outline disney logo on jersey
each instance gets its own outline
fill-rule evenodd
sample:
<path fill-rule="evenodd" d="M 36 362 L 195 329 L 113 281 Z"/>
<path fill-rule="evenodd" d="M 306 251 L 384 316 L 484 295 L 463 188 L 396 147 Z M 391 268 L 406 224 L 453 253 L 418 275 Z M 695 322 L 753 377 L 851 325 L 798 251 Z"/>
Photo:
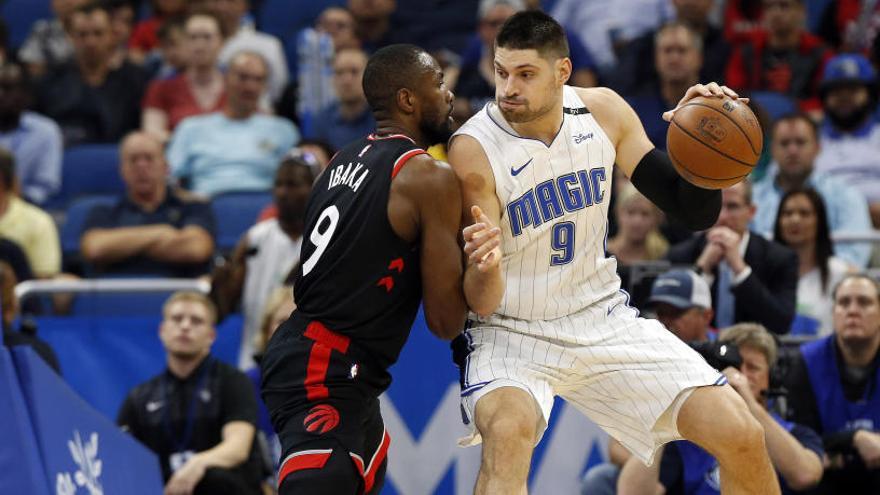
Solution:
<path fill-rule="evenodd" d="M 573 137 L 575 145 L 576 144 L 580 144 L 580 143 L 593 138 L 594 134 L 592 132 L 587 134 L 580 133 L 576 135 Z"/>
<path fill-rule="evenodd" d="M 600 203 L 604 200 L 604 194 L 601 183 L 606 182 L 606 170 L 602 166 L 588 170 L 581 170 L 560 176 L 543 182 L 526 192 L 518 198 L 508 203 L 506 208 L 510 223 L 512 235 L 517 236 L 521 235 L 525 227 L 531 226 L 536 227 L 560 217 L 567 213 L 573 212 Z"/>
<path fill-rule="evenodd" d="M 521 172 L 531 163 L 533 159 L 531 158 L 521 166 L 518 168 L 511 167 L 511 175 L 513 176 L 517 176 Z"/>

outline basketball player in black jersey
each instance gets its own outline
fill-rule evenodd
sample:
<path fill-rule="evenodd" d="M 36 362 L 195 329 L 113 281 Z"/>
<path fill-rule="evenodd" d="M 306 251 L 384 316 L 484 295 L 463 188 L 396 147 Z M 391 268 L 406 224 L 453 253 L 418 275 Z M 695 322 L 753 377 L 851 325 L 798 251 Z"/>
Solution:
<path fill-rule="evenodd" d="M 314 186 L 306 211 L 306 225 L 295 289 L 297 309 L 271 339 L 264 357 L 262 392 L 283 449 L 278 485 L 281 494 L 338 495 L 379 493 L 383 480 L 389 439 L 380 416 L 378 397 L 392 381 L 387 369 L 396 359 L 407 337 L 422 298 L 429 328 L 442 339 L 453 339 L 463 327 L 466 308 L 462 293 L 462 257 L 457 240 L 461 211 L 461 194 L 454 174 L 446 164 L 434 161 L 424 150 L 429 145 L 449 139 L 453 95 L 446 87 L 438 63 L 420 48 L 410 45 L 393 45 L 377 51 L 368 62 L 363 79 L 364 90 L 377 122 L 377 132 L 347 145 L 334 158 Z M 498 240 L 487 238 L 486 249 Z"/>

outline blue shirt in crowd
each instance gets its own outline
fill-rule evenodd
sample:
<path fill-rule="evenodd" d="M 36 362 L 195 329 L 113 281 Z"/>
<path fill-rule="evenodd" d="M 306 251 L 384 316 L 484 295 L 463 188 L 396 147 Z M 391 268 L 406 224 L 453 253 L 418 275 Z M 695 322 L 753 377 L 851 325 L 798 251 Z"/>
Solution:
<path fill-rule="evenodd" d="M 272 186 L 276 169 L 284 155 L 299 142 L 299 134 L 295 126 L 288 120 L 266 114 L 257 114 L 245 119 L 232 119 L 220 112 L 186 118 L 174 132 L 168 152 L 168 157 L 173 177 L 182 180 L 188 190 L 208 196 L 234 191 L 268 191 Z"/>
<path fill-rule="evenodd" d="M 22 113 L 18 127 L 7 132 L 0 133 L 0 146 L 10 151 L 15 158 L 16 175 L 20 182 L 22 194 L 29 201 L 39 204 L 44 202 L 59 190 L 61 183 L 61 170 L 63 141 L 59 126 L 51 119 L 37 113 L 27 111 Z"/>
<path fill-rule="evenodd" d="M 365 110 L 353 120 L 347 120 L 341 115 L 338 104 L 334 104 L 315 116 L 312 131 L 309 137 L 327 142 L 335 149 L 340 149 L 352 141 L 359 139 L 375 131 L 376 127 L 375 121 L 369 108 L 365 106 Z"/>

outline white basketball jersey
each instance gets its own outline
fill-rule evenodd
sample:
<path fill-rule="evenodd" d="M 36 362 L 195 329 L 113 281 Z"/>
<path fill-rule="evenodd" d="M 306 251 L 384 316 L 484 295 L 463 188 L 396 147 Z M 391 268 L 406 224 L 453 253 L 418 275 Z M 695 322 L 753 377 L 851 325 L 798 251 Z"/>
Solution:
<path fill-rule="evenodd" d="M 501 224 L 503 235 L 502 248 L 504 255 L 502 263 L 506 285 L 505 294 L 495 315 L 528 320 L 548 320 L 572 314 L 618 291 L 621 284 L 616 273 L 616 259 L 606 257 L 607 217 L 616 152 L 613 145 L 572 87 L 563 86 L 563 125 L 550 146 L 536 139 L 519 137 L 506 121 L 495 103 L 489 103 L 455 133 L 472 136 L 480 143 L 490 163 L 495 179 L 497 196 L 502 209 Z"/>

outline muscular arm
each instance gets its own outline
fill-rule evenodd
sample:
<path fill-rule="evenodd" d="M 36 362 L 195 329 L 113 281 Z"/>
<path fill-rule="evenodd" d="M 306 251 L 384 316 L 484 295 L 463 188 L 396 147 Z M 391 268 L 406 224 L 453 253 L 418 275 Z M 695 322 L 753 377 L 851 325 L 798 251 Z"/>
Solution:
<path fill-rule="evenodd" d="M 247 460 L 255 434 L 255 426 L 245 421 L 233 421 L 224 425 L 222 429 L 222 441 L 214 447 L 208 450 L 200 452 L 196 456 L 205 468 L 217 467 L 222 468 L 231 468 L 237 466 Z"/>
<path fill-rule="evenodd" d="M 764 429 L 767 448 L 773 465 L 792 489 L 800 491 L 811 488 L 817 484 L 821 478 L 823 473 L 822 463 L 817 454 L 801 445 L 797 439 L 779 425 L 762 406 L 750 407 L 753 416 L 760 422 Z"/>
<path fill-rule="evenodd" d="M 452 141 L 448 154 L 450 163 L 461 185 L 461 193 L 463 204 L 461 221 L 463 226 L 468 226 L 474 223 L 471 212 L 471 206 L 478 206 L 493 225 L 500 225 L 501 211 L 496 194 L 494 177 L 485 152 L 475 139 L 463 134 Z M 486 270 L 479 269 L 476 263 L 468 262 L 464 278 L 464 294 L 468 305 L 473 311 L 482 316 L 487 316 L 493 313 L 499 305 L 504 294 L 505 284 L 502 275 L 501 263 L 496 264 L 493 268 Z"/>
<path fill-rule="evenodd" d="M 173 229 L 173 235 L 164 236 L 156 243 L 150 246 L 146 252 L 149 257 L 159 261 L 175 263 L 197 263 L 207 261 L 213 253 L 214 245 L 212 237 L 204 228 L 194 225 L 190 225 L 179 229 Z"/>
<path fill-rule="evenodd" d="M 461 194 L 454 174 L 448 165 L 434 160 L 427 155 L 417 155 L 408 162 L 394 180 L 392 193 L 400 191 L 412 207 L 404 209 L 414 211 L 408 222 L 412 224 L 413 236 L 419 238 L 424 312 L 428 326 L 434 334 L 443 339 L 452 339 L 460 333 L 464 325 L 466 306 L 462 291 L 462 265 L 458 240 L 458 228 L 461 215 Z M 394 215 L 404 208 L 395 207 L 393 196 L 389 208 Z"/>
<path fill-rule="evenodd" d="M 157 224 L 133 227 L 110 228 L 104 229 L 99 228 L 87 230 L 81 238 L 80 247 L 82 255 L 88 262 L 96 264 L 111 263 L 141 254 L 159 242 L 164 236 L 171 235 L 174 229 L 170 225 Z"/>
<path fill-rule="evenodd" d="M 655 149 L 646 134 L 643 126 L 636 113 L 623 98 L 613 91 L 605 88 L 594 88 L 589 90 L 579 89 L 579 94 L 613 142 L 616 150 L 616 163 L 641 193 L 666 213 L 680 221 L 691 230 L 703 230 L 715 223 L 721 208 L 721 191 L 703 189 L 693 185 L 681 177 L 675 170 L 666 154 Z"/>

